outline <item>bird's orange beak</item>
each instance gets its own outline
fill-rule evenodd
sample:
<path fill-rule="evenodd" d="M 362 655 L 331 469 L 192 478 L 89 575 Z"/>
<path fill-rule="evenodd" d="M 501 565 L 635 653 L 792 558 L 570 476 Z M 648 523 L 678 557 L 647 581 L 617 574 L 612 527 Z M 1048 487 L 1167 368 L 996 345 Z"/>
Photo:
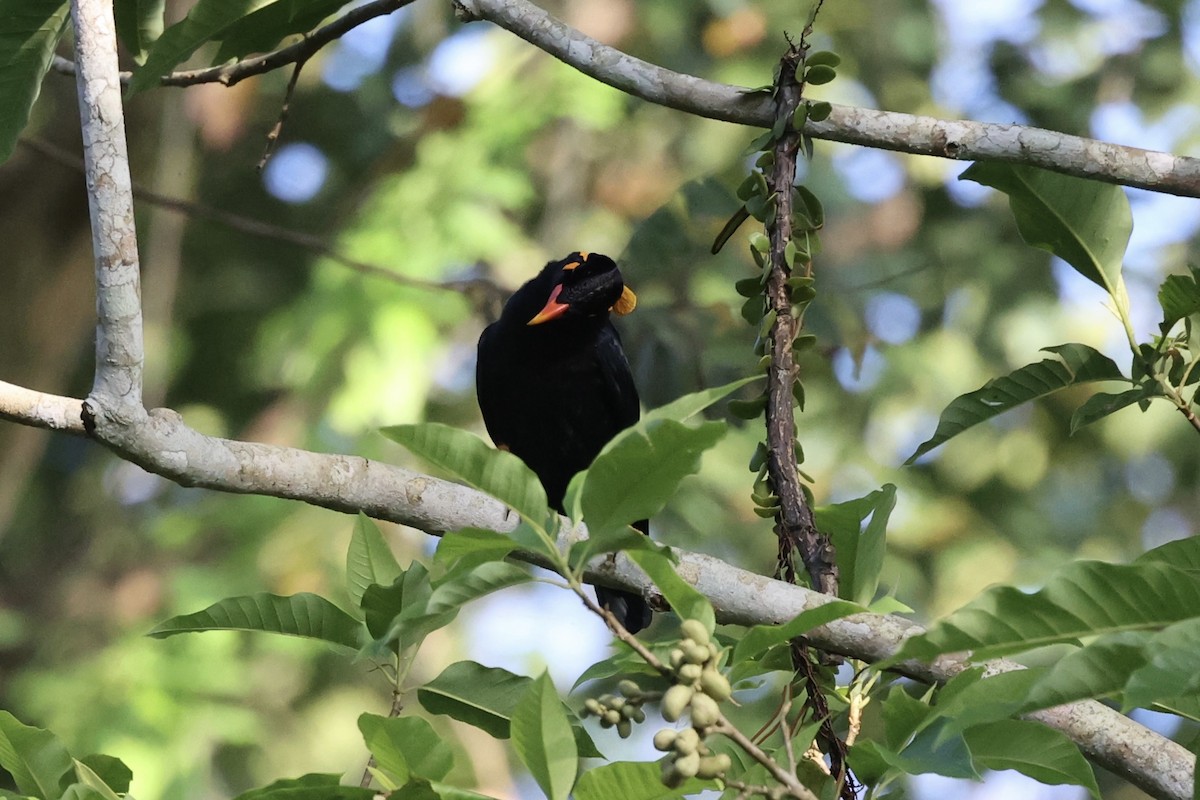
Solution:
<path fill-rule="evenodd" d="M 561 284 L 553 289 L 547 302 L 543 309 L 528 322 L 527 326 L 537 325 L 554 319 L 565 313 L 570 308 L 569 304 L 559 303 L 557 299 L 563 287 Z"/>

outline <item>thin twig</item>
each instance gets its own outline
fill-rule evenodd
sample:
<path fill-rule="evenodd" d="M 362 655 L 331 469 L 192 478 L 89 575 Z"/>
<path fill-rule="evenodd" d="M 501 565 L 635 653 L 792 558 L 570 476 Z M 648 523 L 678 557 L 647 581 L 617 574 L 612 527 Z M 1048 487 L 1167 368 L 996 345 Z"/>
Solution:
<path fill-rule="evenodd" d="M 296 61 L 284 95 L 278 119 L 267 136 L 267 141 L 263 155 L 255 170 L 261 173 L 273 153 L 275 147 L 287 118 L 291 102 L 299 76 L 304 66 L 308 60 L 307 56 Z"/>
<path fill-rule="evenodd" d="M 817 800 L 817 796 L 800 782 L 796 775 L 790 773 L 725 718 L 722 714 L 717 723 L 709 728 L 710 731 L 726 736 L 758 763 L 766 767 L 776 781 L 786 788 L 791 796 L 805 800 Z"/>
<path fill-rule="evenodd" d="M 334 249 L 318 236 L 299 232 L 197 202 L 164 195 L 135 182 L 131 185 L 134 195 L 138 200 L 179 213 L 212 221 L 238 232 L 299 247 L 365 276 L 384 280 L 407 287 L 433 291 L 451 291 L 466 294 L 477 309 L 489 308 L 499 302 L 508 292 L 488 279 L 479 278 L 442 282 L 431 281 L 410 277 L 385 267 L 351 258 Z M 66 150 L 39 139 L 24 137 L 19 140 L 19 144 L 71 169 L 83 171 L 84 167 L 81 159 Z"/>

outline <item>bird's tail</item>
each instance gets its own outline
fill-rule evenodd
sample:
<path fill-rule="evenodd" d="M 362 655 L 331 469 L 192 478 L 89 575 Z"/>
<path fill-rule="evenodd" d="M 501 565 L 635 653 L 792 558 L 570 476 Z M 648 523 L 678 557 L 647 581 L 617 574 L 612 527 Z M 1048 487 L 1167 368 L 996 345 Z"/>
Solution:
<path fill-rule="evenodd" d="M 601 606 L 608 609 L 622 624 L 631 633 L 636 633 L 648 626 L 651 620 L 651 610 L 642 595 L 601 587 L 596 587 L 597 600 Z"/>

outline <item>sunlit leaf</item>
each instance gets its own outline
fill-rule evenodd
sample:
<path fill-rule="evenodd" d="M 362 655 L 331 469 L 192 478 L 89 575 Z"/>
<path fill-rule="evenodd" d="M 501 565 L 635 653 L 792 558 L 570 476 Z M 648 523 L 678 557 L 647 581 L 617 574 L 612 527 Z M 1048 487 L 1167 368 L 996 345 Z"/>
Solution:
<path fill-rule="evenodd" d="M 1020 709 L 1022 713 L 1090 698 L 1107 698 L 1119 693 L 1133 672 L 1147 662 L 1146 645 L 1153 633 L 1147 631 L 1119 631 L 1096 638 L 1086 646 L 1068 653 L 1053 663 L 1041 678 L 1028 688 Z"/>
<path fill-rule="evenodd" d="M 528 521 L 540 525 L 546 520 L 548 509 L 545 491 L 537 477 L 518 457 L 508 452 L 492 448 L 472 433 L 437 423 L 425 423 L 418 425 L 401 425 L 381 429 L 384 435 L 401 444 L 417 455 L 477 489 L 499 499 Z"/>
<path fill-rule="evenodd" d="M 0 164 L 8 159 L 21 132 L 27 124 L 30 111 L 40 91 L 43 78 L 49 70 L 55 49 L 67 26 L 69 18 L 69 4 L 63 0 L 0 0 L 0 72 Z"/>
<path fill-rule="evenodd" d="M 1200 312 L 1200 285 L 1197 281 L 1200 270 L 1192 266 L 1190 273 L 1186 275 L 1170 275 L 1165 278 L 1158 291 L 1158 300 L 1163 311 L 1163 321 L 1160 328 L 1165 335 L 1173 325 L 1180 320 Z"/>
<path fill-rule="evenodd" d="M 347 555 L 347 591 L 356 608 L 360 605 L 366 588 L 373 584 L 390 585 L 403 571 L 374 521 L 361 512 L 357 517 Z"/>
<path fill-rule="evenodd" d="M 23 724 L 7 711 L 0 711 L 0 766 L 11 775 L 19 791 L 42 798 L 57 798 L 61 793 L 58 780 L 64 773 L 73 768 L 73 762 L 65 747 L 54 734 L 46 730 Z"/>
<path fill-rule="evenodd" d="M 489 668 L 470 661 L 462 661 L 450 665 L 438 676 L 418 689 L 418 700 L 429 713 L 446 715 L 481 729 L 496 738 L 504 739 L 509 737 L 511 714 L 533 680 L 499 668 Z"/>
<path fill-rule="evenodd" d="M 173 617 L 159 624 L 147 634 L 154 638 L 163 638 L 177 634 L 219 630 L 258 631 L 316 639 L 357 650 L 364 635 L 363 625 L 352 616 L 324 598 L 310 593 L 282 596 L 265 593 L 252 595 L 226 598 L 199 612 Z"/>
<path fill-rule="evenodd" d="M 549 800 L 566 800 L 574 783 L 578 766 L 578 755 L 568 719 L 556 690 L 547 672 L 531 683 L 514 710 L 511 720 L 511 736 L 516 753 Z"/>
<path fill-rule="evenodd" d="M 857 604 L 842 600 L 835 600 L 802 612 L 787 623 L 776 625 L 756 625 L 750 628 L 734 647 L 732 662 L 737 663 L 757 657 L 770 648 L 807 633 L 812 629 L 849 615 L 865 611 L 863 607 Z"/>
<path fill-rule="evenodd" d="M 1075 744 L 1064 733 L 1035 722 L 1020 720 L 1002 720 L 971 728 L 963 734 L 976 765 L 995 770 L 1015 770 L 1041 783 L 1051 785 L 1071 784 L 1085 787 L 1093 798 L 1099 798 L 1100 794 L 1093 770 Z"/>
<path fill-rule="evenodd" d="M 577 800 L 666 800 L 694 795 L 706 789 L 713 789 L 717 785 L 712 781 L 703 781 L 693 778 L 674 788 L 663 786 L 659 764 L 652 762 L 615 762 L 590 769 L 582 774 L 572 795 Z"/>
<path fill-rule="evenodd" d="M 642 550 L 629 552 L 628 556 L 646 572 L 675 612 L 682 619 L 696 619 L 701 621 L 711 632 L 715 626 L 715 615 L 708 599 L 679 576 L 667 556 L 657 551 Z"/>
<path fill-rule="evenodd" d="M 1154 630 L 1192 616 L 1200 606 L 1200 582 L 1193 573 L 1160 562 L 1117 565 L 1094 561 L 1081 561 L 1071 564 L 1048 579 L 1041 591 L 1028 594 L 1013 586 L 995 586 L 963 608 L 931 626 L 926 633 L 908 639 L 893 660 L 900 661 L 910 658 L 927 661 L 943 653 L 971 650 L 978 660 L 1052 644 L 1074 642 L 1083 637 L 1133 630 Z"/>
<path fill-rule="evenodd" d="M 92 754 L 79 759 L 75 763 L 84 765 L 94 776 L 115 792 L 122 794 L 128 793 L 130 784 L 132 780 L 132 770 L 118 758 L 102 754 Z M 77 766 L 75 771 L 66 773 L 60 780 L 60 787 L 65 789 L 65 785 L 72 779 L 83 781 Z"/>
<path fill-rule="evenodd" d="M 515 674 L 503 669 L 486 667 L 472 661 L 462 661 L 450 665 L 437 677 L 418 689 L 418 700 L 429 713 L 445 715 L 483 730 L 497 739 L 507 739 L 510 735 L 510 719 L 533 682 L 531 678 Z M 571 724 L 572 736 L 580 758 L 603 757 L 582 725 Z"/>
<path fill-rule="evenodd" d="M 448 532 L 441 538 L 434 556 L 436 562 L 448 568 L 460 569 L 473 567 L 486 562 L 500 560 L 517 548 L 517 544 L 512 537 L 489 530 L 471 528 Z"/>
<path fill-rule="evenodd" d="M 840 576 L 839 593 L 845 598 L 860 603 L 869 603 L 874 598 L 885 553 L 886 526 L 896 501 L 896 487 L 890 483 L 860 499 L 814 509 L 817 528 L 830 538 L 835 547 Z M 864 528 L 862 523 L 870 516 L 870 520 Z"/>
<path fill-rule="evenodd" d="M 371 800 L 377 795 L 374 789 L 340 785 L 341 776 L 333 774 L 320 774 L 314 773 L 295 778 L 277 780 L 265 787 L 253 789 L 236 796 L 233 800 Z"/>
<path fill-rule="evenodd" d="M 1113 361 L 1089 346 L 1075 342 L 1042 349 L 1058 356 L 1024 366 L 1007 375 L 991 380 L 980 389 L 960 396 L 951 402 L 942 413 L 934 435 L 918 447 L 905 463 L 911 464 L 922 455 L 971 427 L 1031 400 L 1043 397 L 1066 387 L 1097 381 L 1127 380 Z"/>
<path fill-rule="evenodd" d="M 1132 229 L 1133 222 L 1128 200 L 1121 187 L 1031 167 L 993 162 L 976 162 L 960 175 L 960 179 L 971 180 L 1007 193 L 1022 238 L 1030 245 L 1053 253 L 1071 265 L 1075 270 L 1113 295 L 1119 291 L 1121 265 Z"/>
<path fill-rule="evenodd" d="M 82 761 L 74 760 L 74 770 L 79 783 L 85 786 L 96 794 L 102 800 L 121 800 L 116 791 L 98 774 L 90 767 Z"/>
<path fill-rule="evenodd" d="M 1158 700 L 1198 694 L 1200 687 L 1200 616 L 1195 616 L 1167 627 L 1150 638 L 1145 651 L 1150 662 L 1135 670 L 1127 682 L 1124 708 L 1147 707 Z M 1200 609 L 1193 608 L 1193 612 L 1200 612 Z"/>
<path fill-rule="evenodd" d="M 681 479 L 699 470 L 700 456 L 719 441 L 727 429 L 724 422 L 707 422 L 693 428 L 669 419 L 654 419 L 625 430 L 606 445 L 588 469 L 582 486 L 581 503 L 584 520 L 590 530 L 600 534 L 652 516 L 662 509 L 675 492 Z"/>
<path fill-rule="evenodd" d="M 965 671 L 951 680 L 938 692 L 933 714 L 947 719 L 949 726 L 946 732 L 960 732 L 964 729 L 981 724 L 1009 718 L 1021 710 L 1030 687 L 1045 675 L 1046 669 L 1018 669 L 982 678 L 982 668 L 974 668 Z"/>
<path fill-rule="evenodd" d="M 762 380 L 762 376 L 755 376 L 736 380 L 718 387 L 707 389 L 684 395 L 664 405 L 646 412 L 642 419 L 642 423 L 662 419 L 667 419 L 682 422 L 687 420 L 745 386 L 756 381 Z"/>
<path fill-rule="evenodd" d="M 435 781 L 443 779 L 453 767 L 453 753 L 448 743 L 423 718 L 411 716 L 390 718 L 372 714 L 362 714 L 358 720 L 358 725 L 368 749 L 374 757 L 378 766 L 386 772 L 401 786 L 413 776 Z"/>
<path fill-rule="evenodd" d="M 1177 568 L 1200 572 L 1200 537 L 1192 536 L 1166 543 L 1147 551 L 1135 559 L 1134 563 L 1144 563 L 1153 562 L 1169 564 Z"/>

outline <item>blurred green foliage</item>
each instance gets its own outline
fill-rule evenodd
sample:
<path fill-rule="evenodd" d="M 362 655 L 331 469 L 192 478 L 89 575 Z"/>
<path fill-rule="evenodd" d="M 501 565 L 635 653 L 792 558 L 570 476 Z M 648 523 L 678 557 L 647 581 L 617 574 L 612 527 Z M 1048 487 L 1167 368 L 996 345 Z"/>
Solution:
<path fill-rule="evenodd" d="M 140 94 L 130 102 L 135 179 L 155 186 L 183 175 L 183 192 L 208 205 L 324 237 L 342 253 L 427 282 L 482 277 L 511 289 L 561 254 L 578 248 L 616 255 L 642 303 L 620 326 L 647 407 L 747 374 L 755 361 L 732 282 L 753 273 L 739 236 L 716 258 L 707 247 L 736 204 L 732 192 L 747 171 L 744 149 L 756 132 L 651 106 L 596 83 L 500 30 L 453 22 L 447 6 L 422 2 L 405 11 L 385 55 L 347 92 L 322 81 L 355 56 L 349 44 L 335 44 L 303 71 L 281 141 L 314 145 L 328 162 L 321 189 L 306 203 L 275 199 L 254 171 L 288 78 L 277 73 L 232 88 L 170 89 Z M 866 162 L 849 147 L 818 142 L 804 182 L 823 199 L 828 217 L 808 325 L 820 340 L 801 362 L 808 397 L 800 435 L 818 503 L 846 501 L 893 482 L 898 488 L 882 585 L 927 618 L 959 606 L 993 582 L 1031 586 L 1074 557 L 1124 559 L 1196 528 L 1200 458 L 1188 428 L 1168 406 L 1123 411 L 1068 438 L 1069 419 L 1088 389 L 1015 411 L 966 432 L 911 468 L 900 469 L 950 399 L 1037 358 L 1038 347 L 1079 340 L 1129 363 L 1100 292 L 1070 281 L 1021 241 L 1003 198 L 958 191 L 954 163 L 885 154 Z M 361 770 L 364 758 L 355 722 L 361 710 L 387 712 L 387 681 L 310 644 L 223 633 L 153 642 L 142 635 L 160 620 L 238 593 L 315 591 L 337 599 L 351 518 L 275 499 L 219 495 L 173 486 L 78 439 L 0 428 L 0 461 L 14 459 L 0 510 L 0 707 L 58 733 L 77 752 L 118 752 L 134 769 L 138 796 L 189 799 L 232 794 L 280 775 Z M 489 295 L 417 288 L 363 275 L 293 244 L 236 233 L 207 220 L 189 219 L 177 249 L 144 269 L 148 291 L 177 271 L 179 282 L 147 353 L 169 404 L 206 431 L 421 466 L 374 429 L 430 419 L 483 432 L 473 399 L 473 343 L 497 306 Z M 1117 49 L 1102 34 L 1116 22 L 1064 0 L 1033 3 L 1024 32 L 975 40 L 924 1 L 830 3 L 817 23 L 816 43 L 843 55 L 839 80 L 813 91 L 814 98 L 952 118 L 1016 114 L 1032 125 L 1088 136 L 1098 107 L 1130 107 L 1156 132 L 1147 146 L 1194 152 L 1196 126 L 1168 125 L 1171 111 L 1196 102 L 1195 62 L 1186 57 L 1184 11 L 1196 3 L 1125 4 L 1128 14 L 1159 21 L 1144 37 L 1132 22 Z M 803 24 L 794 2 L 586 2 L 549 5 L 549 10 L 639 56 L 674 69 L 750 86 L 767 83 L 784 38 Z M 652 525 L 656 539 L 766 572 L 774 563 L 771 525 L 753 514 L 746 466 L 759 431 L 742 427 L 723 440 Z M 424 105 L 405 107 L 391 93 L 395 76 L 426 67 L 440 42 L 464 35 L 486 61 L 480 80 L 462 97 L 434 92 Z M 83 396 L 90 380 L 91 342 L 85 330 L 22 340 L 22 352 L 0 352 L 0 376 L 20 384 L 39 357 L 59 359 L 62 376 L 38 389 Z M 1156 284 L 1194 255 L 1184 236 L 1142 253 L 1131 287 L 1136 312 L 1151 320 Z M 510 780 L 503 753 L 460 725 L 442 730 L 454 749 L 471 750 L 477 776 L 497 792 Z M 52 74 L 28 134 L 45 138 L 74 125 L 69 80 Z M 454 627 L 426 646 L 414 671 L 427 679 L 464 653 Z M 37 196 L 40 224 L 21 231 L 32 240 L 60 237 L 57 196 Z M 389 538 L 402 564 L 430 549 L 425 534 L 392 528 Z M 974 45 L 973 91 L 938 88 L 957 73 L 956 53 Z M 24 151 L 0 169 L 6 189 L 26 170 L 62 170 Z M 49 249 L 0 265 L 15 280 L 52 262 Z M 0 315 L 19 304 L 52 320 L 54 303 L 10 294 Z M 188 121 L 182 141 L 159 137 L 165 113 Z M 143 245 L 167 222 L 141 204 Z M 60 192 L 79 193 L 77 175 Z"/>

